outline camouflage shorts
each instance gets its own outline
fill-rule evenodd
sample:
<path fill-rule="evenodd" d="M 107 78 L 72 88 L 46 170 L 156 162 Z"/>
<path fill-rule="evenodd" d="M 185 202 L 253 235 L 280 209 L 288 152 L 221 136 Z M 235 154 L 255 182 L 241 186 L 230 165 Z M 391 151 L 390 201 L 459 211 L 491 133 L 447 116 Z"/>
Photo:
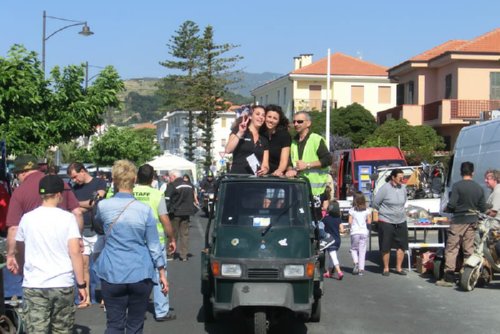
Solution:
<path fill-rule="evenodd" d="M 64 333 L 71 334 L 73 330 L 75 310 L 74 301 L 74 287 L 66 288 L 23 288 L 23 309 L 25 326 L 27 333 Z"/>

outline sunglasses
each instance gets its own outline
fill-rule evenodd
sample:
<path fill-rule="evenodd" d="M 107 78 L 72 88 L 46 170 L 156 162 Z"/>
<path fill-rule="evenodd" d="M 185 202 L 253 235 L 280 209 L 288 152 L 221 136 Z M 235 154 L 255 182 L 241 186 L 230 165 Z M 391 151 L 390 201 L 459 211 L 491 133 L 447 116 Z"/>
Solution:
<path fill-rule="evenodd" d="M 304 123 L 304 120 L 293 120 L 293 124 L 300 124 Z"/>

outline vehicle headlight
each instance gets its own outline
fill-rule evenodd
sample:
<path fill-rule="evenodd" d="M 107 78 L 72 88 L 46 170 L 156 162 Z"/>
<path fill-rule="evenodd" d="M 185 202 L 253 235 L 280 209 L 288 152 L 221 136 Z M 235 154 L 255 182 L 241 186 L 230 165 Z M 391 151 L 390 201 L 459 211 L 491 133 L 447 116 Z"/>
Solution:
<path fill-rule="evenodd" d="M 238 264 L 222 264 L 221 269 L 221 274 L 222 276 L 235 277 L 240 277 L 242 273 L 241 266 Z"/>
<path fill-rule="evenodd" d="M 287 277 L 303 277 L 304 275 L 304 266 L 302 265 L 286 265 L 284 269 L 284 276 Z"/>

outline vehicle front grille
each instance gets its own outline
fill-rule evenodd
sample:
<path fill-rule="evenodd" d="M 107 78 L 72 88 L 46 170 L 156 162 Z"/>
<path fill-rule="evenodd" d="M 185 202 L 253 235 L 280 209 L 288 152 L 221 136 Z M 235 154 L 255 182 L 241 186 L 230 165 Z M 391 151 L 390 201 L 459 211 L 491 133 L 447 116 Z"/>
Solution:
<path fill-rule="evenodd" d="M 279 276 L 279 271 L 278 269 L 260 268 L 255 268 L 251 269 L 248 269 L 248 278 L 267 279 L 278 278 Z"/>

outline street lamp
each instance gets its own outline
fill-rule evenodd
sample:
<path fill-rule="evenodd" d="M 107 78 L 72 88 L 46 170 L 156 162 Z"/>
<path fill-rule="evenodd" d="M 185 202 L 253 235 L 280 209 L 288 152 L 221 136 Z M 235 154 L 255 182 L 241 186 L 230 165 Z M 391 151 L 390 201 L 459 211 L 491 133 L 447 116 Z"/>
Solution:
<path fill-rule="evenodd" d="M 43 25 L 42 48 L 42 69 L 45 74 L 45 44 L 48 39 L 59 32 L 68 28 L 81 25 L 83 26 L 81 31 L 78 33 L 84 36 L 89 36 L 94 34 L 88 26 L 86 21 L 80 21 L 72 20 L 51 16 L 47 16 L 45 11 L 43 11 Z M 46 36 L 46 18 L 54 19 L 67 22 L 74 22 L 65 26 L 64 26 L 50 34 L 51 35 Z"/>
<path fill-rule="evenodd" d="M 89 67 L 97 68 L 100 69 L 104 69 L 105 67 L 93 65 L 89 65 L 88 61 L 86 61 L 84 67 L 85 65 L 85 91 L 86 91 L 88 87 L 88 83 L 98 75 L 99 74 L 93 75 L 93 76 L 89 78 Z"/>

